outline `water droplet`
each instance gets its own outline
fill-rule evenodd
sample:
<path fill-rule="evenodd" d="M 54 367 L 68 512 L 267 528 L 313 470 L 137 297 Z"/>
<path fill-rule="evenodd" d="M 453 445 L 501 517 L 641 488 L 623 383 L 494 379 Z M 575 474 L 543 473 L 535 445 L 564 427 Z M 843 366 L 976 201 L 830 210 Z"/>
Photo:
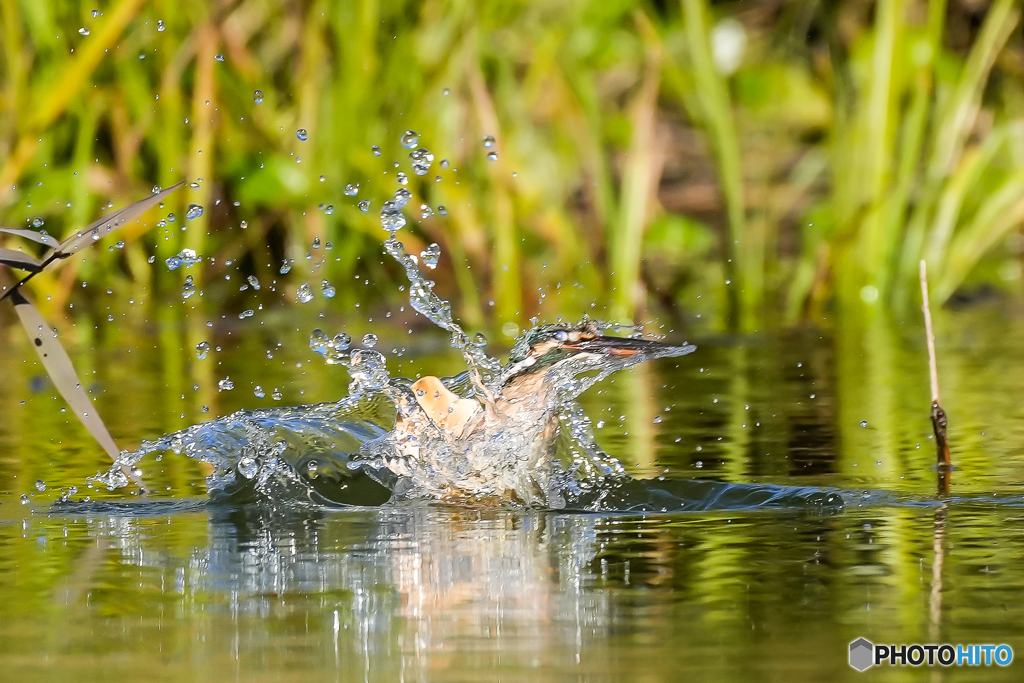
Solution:
<path fill-rule="evenodd" d="M 382 228 L 390 232 L 394 232 L 400 229 L 406 225 L 406 220 L 400 212 L 386 212 L 382 211 L 380 217 Z"/>
<path fill-rule="evenodd" d="M 28 505 L 30 501 L 28 495 L 23 493 L 20 497 L 20 501 L 22 505 Z"/>
<path fill-rule="evenodd" d="M 438 213 L 443 216 L 448 214 L 447 208 L 443 205 L 439 205 L 438 208 Z"/>
<path fill-rule="evenodd" d="M 408 179 L 407 175 L 403 172 L 398 172 L 396 175 L 396 180 L 400 185 L 404 186 L 408 184 Z"/>
<path fill-rule="evenodd" d="M 438 244 L 432 243 L 425 248 L 420 254 L 423 263 L 427 268 L 434 269 L 437 265 L 441 254 L 441 250 Z"/>
<path fill-rule="evenodd" d="M 486 336 L 481 333 L 476 333 L 473 338 L 473 344 L 478 347 L 483 347 L 487 345 L 487 340 Z"/>
<path fill-rule="evenodd" d="M 201 187 L 200 186 L 199 182 L 193 181 L 189 182 L 188 186 L 193 189 L 198 189 Z"/>
<path fill-rule="evenodd" d="M 239 319 L 243 319 L 251 317 L 255 314 L 253 309 L 247 309 L 240 313 L 239 315 Z"/>
<path fill-rule="evenodd" d="M 226 57 L 222 54 L 220 54 L 219 53 L 215 55 L 215 60 L 218 62 L 224 62 Z"/>
<path fill-rule="evenodd" d="M 308 138 L 308 134 L 305 128 L 301 128 L 296 131 L 297 138 L 301 141 L 306 141 Z"/>
<path fill-rule="evenodd" d="M 192 276 L 190 275 L 185 277 L 186 278 L 182 288 L 182 295 L 183 299 L 187 299 L 195 294 L 195 287 Z"/>
<path fill-rule="evenodd" d="M 395 192 L 392 209 L 397 210 L 402 210 L 408 203 L 412 196 L 411 192 L 407 189 L 401 188 Z"/>
<path fill-rule="evenodd" d="M 381 148 L 377 145 L 372 145 L 371 150 L 374 155 L 375 156 L 380 157 L 381 155 Z"/>
<path fill-rule="evenodd" d="M 297 288 L 296 295 L 297 301 L 301 303 L 308 303 L 315 297 L 308 283 L 303 283 Z"/>
<path fill-rule="evenodd" d="M 359 184 L 354 184 L 350 183 L 346 185 L 344 192 L 346 196 L 356 196 L 359 191 Z"/>
<path fill-rule="evenodd" d="M 186 218 L 189 220 L 195 219 L 203 215 L 204 210 L 202 206 L 195 204 L 189 204 L 186 214 Z"/>
<path fill-rule="evenodd" d="M 234 389 L 234 383 L 228 378 L 224 378 L 218 382 L 218 387 L 219 391 L 228 391 Z"/>
<path fill-rule="evenodd" d="M 336 334 L 332 341 L 333 347 L 340 351 L 348 349 L 351 344 L 351 336 L 346 333 L 343 332 Z"/>
<path fill-rule="evenodd" d="M 166 30 L 166 26 L 163 20 L 158 20 L 157 23 L 157 30 L 158 32 L 162 32 Z"/>
<path fill-rule="evenodd" d="M 865 420 L 860 422 L 860 426 L 863 428 L 869 427 L 868 426 L 868 422 Z"/>
<path fill-rule="evenodd" d="M 658 415 L 660 416 L 655 416 L 653 419 L 653 423 L 656 424 L 660 424 L 662 421 L 662 416 Z"/>
<path fill-rule="evenodd" d="M 159 185 L 154 185 L 152 189 L 152 193 L 154 194 L 158 194 L 163 191 L 162 190 L 163 188 Z"/>
<path fill-rule="evenodd" d="M 492 151 L 487 154 L 487 159 L 490 161 L 496 161 L 498 158 L 498 154 L 496 151 Z"/>
<path fill-rule="evenodd" d="M 254 102 L 257 104 L 262 104 L 264 101 L 264 95 L 262 91 L 257 89 L 253 94 Z"/>
<path fill-rule="evenodd" d="M 42 479 L 38 479 L 35 483 L 35 488 L 40 492 L 44 492 L 46 489 L 46 483 Z"/>
<path fill-rule="evenodd" d="M 420 210 L 421 218 L 424 219 L 431 217 L 433 214 L 433 210 L 426 204 L 421 204 Z"/>
<path fill-rule="evenodd" d="M 181 267 L 189 267 L 197 263 L 201 262 L 202 258 L 193 249 L 185 248 L 176 255 L 167 258 L 165 262 L 168 269 L 173 271 Z"/>
<path fill-rule="evenodd" d="M 272 396 L 273 400 L 278 401 L 282 400 L 283 398 L 283 393 L 278 389 L 276 387 L 272 394 Z"/>
<path fill-rule="evenodd" d="M 444 88 L 443 92 L 444 93 L 442 94 L 446 96 L 450 94 L 450 89 L 448 88 Z"/>
<path fill-rule="evenodd" d="M 202 341 L 196 345 L 195 349 L 196 351 L 196 355 L 199 360 L 203 360 L 207 357 L 210 350 L 210 344 L 206 341 Z"/>
<path fill-rule="evenodd" d="M 87 27 L 83 27 L 78 29 L 78 33 L 84 36 L 86 36 L 90 35 L 90 31 Z"/>
<path fill-rule="evenodd" d="M 280 274 L 287 274 L 291 269 L 294 261 L 291 259 L 284 259 L 280 268 L 279 271 Z"/>
<path fill-rule="evenodd" d="M 259 468 L 258 464 L 255 459 L 247 455 L 240 458 L 237 465 L 238 472 L 247 479 L 251 479 L 257 475 Z"/>
<path fill-rule="evenodd" d="M 247 221 L 243 220 L 240 223 L 240 228 L 244 230 L 245 229 L 247 229 L 248 225 Z"/>
<path fill-rule="evenodd" d="M 326 298 L 333 298 L 336 294 L 336 289 L 330 282 L 326 280 L 322 280 L 321 286 L 322 288 L 322 295 Z"/>
<path fill-rule="evenodd" d="M 264 389 L 259 385 L 254 386 L 254 395 L 258 398 L 264 398 L 266 394 Z"/>
<path fill-rule="evenodd" d="M 484 147 L 489 149 L 494 147 L 496 143 L 495 138 L 491 135 L 485 135 L 482 140 Z"/>
<path fill-rule="evenodd" d="M 330 341 L 325 332 L 319 328 L 315 328 L 311 334 L 309 343 L 310 349 L 317 353 L 322 354 L 331 346 Z"/>
<path fill-rule="evenodd" d="M 370 200 L 360 200 L 357 205 L 360 211 L 364 213 L 368 212 L 370 205 Z"/>
<path fill-rule="evenodd" d="M 32 227 L 39 228 L 43 226 L 45 222 L 42 217 L 34 217 L 32 220 Z"/>
<path fill-rule="evenodd" d="M 419 133 L 409 130 L 407 130 L 401 137 L 400 141 L 403 147 L 410 149 L 417 149 L 419 142 Z"/>
<path fill-rule="evenodd" d="M 97 18 L 100 14 L 99 10 L 97 9 L 92 9 L 91 11 L 91 15 L 93 18 Z"/>
<path fill-rule="evenodd" d="M 325 214 L 328 215 L 332 215 L 334 212 L 334 206 L 332 205 L 327 205 L 324 210 Z"/>
<path fill-rule="evenodd" d="M 420 148 L 412 151 L 409 156 L 412 164 L 412 169 L 415 175 L 421 176 L 426 175 L 434 159 L 434 155 L 428 150 L 424 148 Z"/>
<path fill-rule="evenodd" d="M 256 276 L 252 275 L 247 276 L 247 281 L 254 290 L 259 291 L 260 289 L 260 284 Z"/>
<path fill-rule="evenodd" d="M 310 460 L 307 464 L 306 468 L 308 473 L 311 478 L 316 478 L 317 476 L 319 466 L 317 460 Z"/>
<path fill-rule="evenodd" d="M 362 345 L 368 348 L 373 348 L 376 344 L 378 340 L 378 336 L 372 333 L 366 333 L 362 339 Z"/>
<path fill-rule="evenodd" d="M 315 236 L 313 241 L 312 243 L 312 247 L 315 251 L 315 249 L 319 249 L 321 245 L 321 241 L 320 236 Z"/>
<path fill-rule="evenodd" d="M 449 167 L 449 162 L 447 158 L 445 158 L 440 161 L 440 168 L 443 169 L 448 169 Z"/>

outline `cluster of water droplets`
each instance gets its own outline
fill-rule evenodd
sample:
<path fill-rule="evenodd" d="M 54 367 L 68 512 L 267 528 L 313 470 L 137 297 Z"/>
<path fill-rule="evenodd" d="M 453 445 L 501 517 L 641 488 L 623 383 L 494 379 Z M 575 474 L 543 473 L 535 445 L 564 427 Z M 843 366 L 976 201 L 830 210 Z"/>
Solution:
<path fill-rule="evenodd" d="M 580 368 L 566 364 L 548 403 L 543 403 L 512 429 L 498 407 L 503 379 L 502 362 L 488 354 L 484 335 L 469 335 L 453 318 L 451 303 L 434 293 L 435 284 L 421 268 L 436 269 L 443 251 L 432 242 L 415 257 L 397 237 L 407 222 L 404 212 L 413 197 L 404 174 L 398 173 L 400 187 L 382 205 L 379 221 L 388 234 L 383 249 L 402 266 L 408 280 L 410 307 L 448 333 L 450 346 L 462 353 L 468 371 L 440 381 L 471 407 L 472 436 L 441 427 L 422 405 L 425 389 L 413 389 L 413 381 L 389 375 L 386 356 L 376 348 L 377 336 L 367 333 L 356 348 L 349 334 L 312 330 L 309 347 L 329 365 L 343 365 L 350 378 L 347 396 L 339 402 L 313 406 L 240 412 L 189 428 L 123 453 L 108 472 L 92 480 L 113 487 L 128 485 L 127 475 L 146 454 L 168 450 L 208 462 L 214 469 L 207 482 L 211 492 L 258 491 L 267 496 L 308 491 L 314 478 L 322 503 L 340 500 L 325 489 L 328 471 L 335 471 L 336 494 L 346 488 L 345 477 L 364 472 L 366 481 L 384 485 L 398 497 L 499 499 L 561 508 L 574 496 L 625 476 L 620 464 L 597 448 L 588 418 L 575 400 L 590 385 L 622 366 L 599 367 L 583 379 L 576 376 Z M 421 146 L 419 133 L 406 130 L 399 142 L 408 150 L 414 176 L 428 174 L 435 156 Z M 539 448 L 553 414 L 559 423 L 558 456 Z M 166 260 L 169 269 L 189 267 L 203 258 L 187 248 Z M 315 298 L 312 285 L 303 282 L 296 289 L 295 301 L 306 304 Z M 195 356 L 202 361 L 210 352 L 209 342 L 198 343 Z M 496 158 L 494 137 L 488 136 L 482 141 L 492 160 Z M 335 288 L 324 279 L 320 291 L 326 299 L 335 295 Z M 196 289 L 188 275 L 182 294 L 187 299 Z M 220 392 L 235 388 L 229 377 L 218 383 Z M 358 196 L 359 184 L 346 185 L 345 196 Z M 251 275 L 243 288 L 260 289 L 259 281 Z M 293 262 L 286 258 L 278 272 L 288 274 Z M 433 215 L 429 205 L 420 205 L 421 218 Z M 369 198 L 357 203 L 363 213 L 369 210 Z M 400 427 L 388 432 L 380 426 L 397 422 Z M 296 136 L 305 141 L 307 131 L 299 129 Z M 188 219 L 201 214 L 190 206 Z M 258 385 L 254 395 L 266 395 Z"/>

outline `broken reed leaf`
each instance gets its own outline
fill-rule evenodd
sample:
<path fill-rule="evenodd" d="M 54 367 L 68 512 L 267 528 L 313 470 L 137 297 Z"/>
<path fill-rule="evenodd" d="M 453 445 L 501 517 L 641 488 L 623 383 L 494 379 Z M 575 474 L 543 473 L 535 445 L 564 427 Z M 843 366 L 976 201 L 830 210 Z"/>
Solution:
<path fill-rule="evenodd" d="M 18 288 L 14 288 L 10 297 L 14 305 L 15 310 L 39 357 L 47 373 L 62 396 L 70 406 L 77 417 L 112 459 L 116 460 L 119 454 L 119 450 L 94 406 L 83 388 L 70 359 L 50 327 L 36 309 Z"/>
<path fill-rule="evenodd" d="M 0 265 L 3 265 L 33 273 L 37 273 L 41 271 L 43 266 L 37 259 L 25 253 L 4 248 L 0 248 Z"/>
<path fill-rule="evenodd" d="M 50 235 L 36 231 L 27 229 L 7 228 L 0 228 L 0 233 L 5 233 L 15 235 L 50 247 L 56 249 L 60 244 L 58 240 Z"/>
<path fill-rule="evenodd" d="M 44 262 L 44 266 L 56 258 L 66 258 L 85 247 L 106 236 L 123 226 L 129 221 L 156 205 L 168 195 L 185 184 L 180 182 L 173 186 L 127 206 L 99 219 L 88 226 L 78 231 L 61 242 L 52 255 Z"/>

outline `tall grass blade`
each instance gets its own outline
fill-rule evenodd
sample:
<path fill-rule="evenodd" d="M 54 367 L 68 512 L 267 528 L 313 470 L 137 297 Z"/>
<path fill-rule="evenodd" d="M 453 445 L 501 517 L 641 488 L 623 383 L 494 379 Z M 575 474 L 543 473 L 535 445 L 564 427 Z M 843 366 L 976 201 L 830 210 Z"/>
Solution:
<path fill-rule="evenodd" d="M 28 229 L 0 228 L 0 233 L 12 234 L 54 248 L 58 248 L 60 243 L 53 237 L 47 234 Z"/>
<path fill-rule="evenodd" d="M 42 264 L 35 258 L 25 253 L 0 247 L 0 264 L 34 273 L 42 271 Z"/>

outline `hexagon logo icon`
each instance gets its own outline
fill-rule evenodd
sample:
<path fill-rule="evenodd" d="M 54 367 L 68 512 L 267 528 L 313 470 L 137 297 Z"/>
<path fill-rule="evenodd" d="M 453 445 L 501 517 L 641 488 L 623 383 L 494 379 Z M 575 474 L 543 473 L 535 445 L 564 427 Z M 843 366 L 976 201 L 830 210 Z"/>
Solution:
<path fill-rule="evenodd" d="M 874 646 L 871 642 L 862 637 L 850 643 L 849 648 L 849 665 L 861 673 L 873 665 Z"/>

